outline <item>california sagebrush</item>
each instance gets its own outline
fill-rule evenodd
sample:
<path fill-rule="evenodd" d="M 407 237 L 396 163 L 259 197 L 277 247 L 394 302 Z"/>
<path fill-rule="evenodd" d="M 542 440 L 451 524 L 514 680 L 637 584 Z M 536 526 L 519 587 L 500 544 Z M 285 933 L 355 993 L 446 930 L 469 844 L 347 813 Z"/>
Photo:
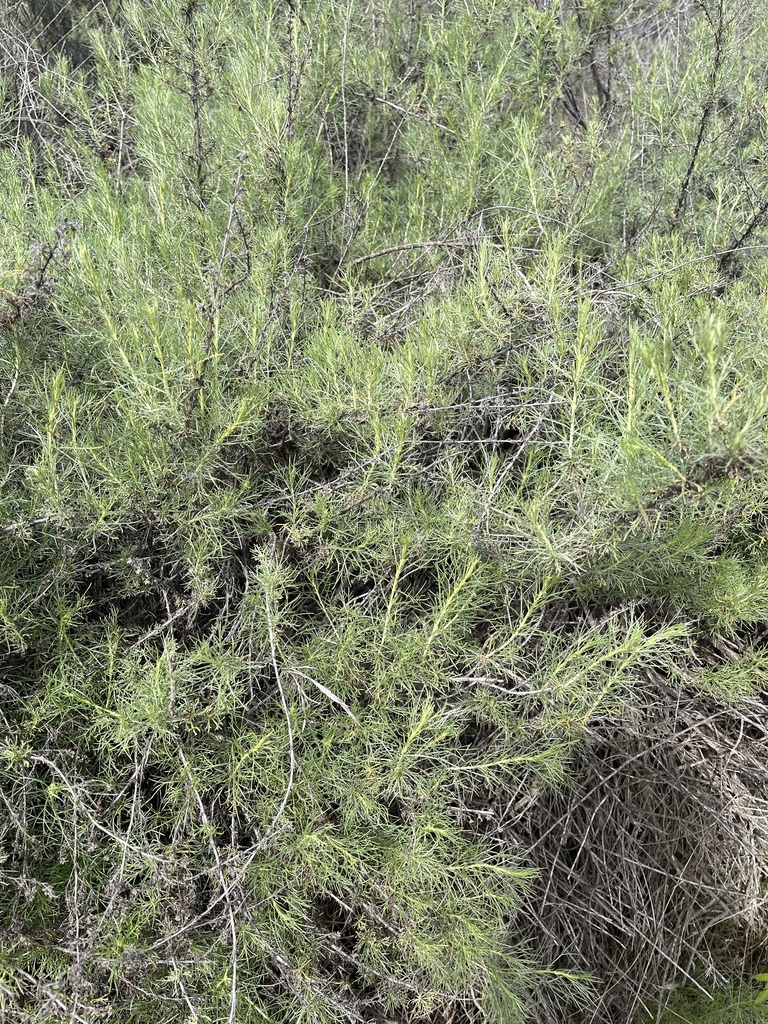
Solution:
<path fill-rule="evenodd" d="M 77 8 L 55 47 L 28 7 L 6 12 L 2 165 L 2 528 L 4 935 L 0 999 L 19 1018 L 154 1021 L 501 1020 L 523 1017 L 544 999 L 599 1005 L 604 960 L 564 968 L 544 955 L 551 934 L 517 915 L 536 859 L 502 825 L 511 798 L 546 808 L 551 786 L 565 783 L 589 723 L 641 705 L 651 677 L 737 694 L 760 688 L 764 676 L 766 385 L 759 8 L 722 4 L 703 7 L 480 5 L 164 3 Z M 643 978 L 645 996 L 664 998 L 664 974 Z"/>

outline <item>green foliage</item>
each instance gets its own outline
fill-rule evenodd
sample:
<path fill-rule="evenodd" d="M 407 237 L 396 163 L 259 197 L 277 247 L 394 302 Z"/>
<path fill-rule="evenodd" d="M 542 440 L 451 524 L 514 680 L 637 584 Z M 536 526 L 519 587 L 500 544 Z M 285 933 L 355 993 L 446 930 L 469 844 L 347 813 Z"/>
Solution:
<path fill-rule="evenodd" d="M 766 277 L 759 8 L 709 4 L 680 31 L 667 5 L 473 3 L 273 4 L 229 0 L 165 0 L 82 13 L 83 64 L 44 54 L 50 43 L 27 28 L 26 49 L 6 48 L 5 87 L 16 99 L 0 124 L 0 475 L 0 643 L 2 652 L 0 1010 L 31 1020 L 207 1021 L 518 1020 L 530 1014 L 532 993 L 544 988 L 588 999 L 585 977 L 552 968 L 515 939 L 513 920 L 529 878 L 524 853 L 497 823 L 511 791 L 533 800 L 542 786 L 567 782 L 569 753 L 592 717 L 624 709 L 652 671 L 731 696 L 765 687 L 757 627 L 768 617 Z"/>
<path fill-rule="evenodd" d="M 762 993 L 755 996 L 754 992 L 734 986 L 729 990 L 708 994 L 704 989 L 698 990 L 688 988 L 676 994 L 670 1001 L 663 1016 L 660 1018 L 661 1024 L 742 1024 L 759 1024 L 766 1020 L 766 1010 L 763 1004 Z"/>

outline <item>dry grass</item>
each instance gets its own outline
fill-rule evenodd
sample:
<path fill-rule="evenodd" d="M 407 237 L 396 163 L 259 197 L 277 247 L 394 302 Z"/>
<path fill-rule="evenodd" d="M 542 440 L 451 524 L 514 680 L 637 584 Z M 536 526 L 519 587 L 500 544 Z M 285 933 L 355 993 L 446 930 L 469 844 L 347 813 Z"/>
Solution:
<path fill-rule="evenodd" d="M 642 710 L 617 720 L 594 720 L 587 730 L 573 770 L 579 784 L 571 791 L 548 792 L 506 824 L 519 838 L 527 860 L 542 872 L 519 918 L 530 923 L 529 938 L 545 942 L 544 959 L 558 967 L 595 972 L 599 979 L 594 1003 L 587 1009 L 548 1004 L 542 992 L 538 1019 L 541 1023 L 628 1024 L 641 1012 L 661 1013 L 658 1001 L 683 984 L 699 986 L 708 991 L 727 982 L 722 965 L 731 962 L 735 975 L 751 972 L 768 930 L 768 788 L 768 693 L 729 706 L 690 690 L 675 691 L 653 678 Z"/>

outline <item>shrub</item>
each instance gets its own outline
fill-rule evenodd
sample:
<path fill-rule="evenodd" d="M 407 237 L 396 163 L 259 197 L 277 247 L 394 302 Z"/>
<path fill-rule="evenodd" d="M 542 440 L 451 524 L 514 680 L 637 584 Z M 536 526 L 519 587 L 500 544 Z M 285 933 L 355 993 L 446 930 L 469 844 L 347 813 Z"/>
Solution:
<path fill-rule="evenodd" d="M 765 941 L 758 859 L 745 885 L 742 834 L 723 842 L 719 875 L 708 829 L 744 821 L 717 788 L 733 765 L 719 738 L 713 776 L 697 774 L 716 719 L 740 750 L 744 807 L 755 794 L 764 734 L 749 725 L 764 680 L 766 383 L 759 11 L 747 5 L 483 4 L 264 4 L 233 0 L 168 0 L 85 11 L 77 23 L 88 61 L 64 63 L 17 19 L 5 19 L 27 53 L 6 46 L 5 88 L 12 97 L 0 135 L 2 452 L 0 627 L 3 649 L 1 1008 L 21 1019 L 159 1021 L 510 1021 L 535 1015 L 627 1020 L 697 970 L 730 979 L 738 941 L 745 966 Z M 650 792 L 672 801 L 656 832 L 718 792 L 680 854 L 680 836 L 630 871 L 611 843 Z M 647 879 L 689 856 L 685 910 L 657 889 L 658 934 L 630 923 Z M 735 926 L 715 933 L 701 891 L 719 884 Z M 568 807 L 572 861 L 565 882 L 550 837 Z M 600 901 L 583 897 L 594 877 L 615 897 L 618 920 L 599 921 Z M 582 849 L 605 863 L 576 877 L 579 900 L 567 900 Z M 678 751 L 681 701 L 695 722 L 692 747 Z M 612 955 L 629 934 L 636 960 Z"/>

